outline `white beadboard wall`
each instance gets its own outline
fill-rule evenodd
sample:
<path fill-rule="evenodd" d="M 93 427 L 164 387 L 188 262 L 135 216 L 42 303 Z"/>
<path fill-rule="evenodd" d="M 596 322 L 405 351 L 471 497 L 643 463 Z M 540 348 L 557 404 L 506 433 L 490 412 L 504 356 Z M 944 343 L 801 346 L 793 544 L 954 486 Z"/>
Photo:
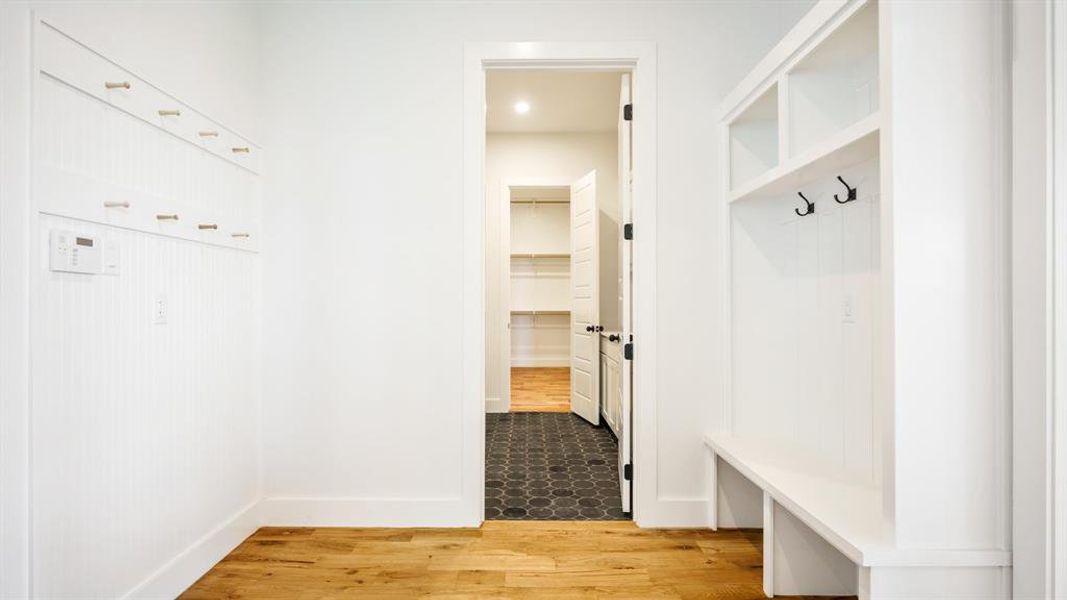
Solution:
<path fill-rule="evenodd" d="M 43 215 L 40 219 L 40 263 L 35 275 L 33 321 L 33 470 L 35 594 L 44 597 L 116 597 L 124 594 L 259 498 L 259 264 L 255 254 Z M 122 274 L 116 277 L 47 272 L 47 232 L 55 227 L 104 236 L 121 244 Z M 169 303 L 168 324 L 153 325 L 152 301 L 161 293 Z"/>
<path fill-rule="evenodd" d="M 35 139 L 39 163 L 151 196 L 177 199 L 184 208 L 215 215 L 223 222 L 246 222 L 245 215 L 254 215 L 257 222 L 261 192 L 259 177 L 254 173 L 208 152 L 102 102 L 47 75 L 40 75 L 36 92 L 40 117 Z"/>
<path fill-rule="evenodd" d="M 174 597 L 258 525 L 257 503 L 262 498 L 261 431 L 261 267 L 258 253 L 42 213 L 31 219 L 31 390 L 32 590 L 36 597 Z M 114 192 L 115 201 L 127 190 L 177 202 L 184 209 L 216 215 L 221 223 L 259 221 L 261 188 L 258 175 L 43 73 L 37 73 L 34 91 L 34 171 L 39 179 L 58 172 L 76 175 Z M 48 236 L 53 228 L 75 231 L 118 243 L 121 274 L 112 276 L 52 272 L 48 265 Z M 156 325 L 153 310 L 159 296 L 167 301 L 167 323 Z"/>
<path fill-rule="evenodd" d="M 731 232 L 733 344 L 731 424 L 735 435 L 783 441 L 845 471 L 852 478 L 874 484 L 881 480 L 880 432 L 876 420 L 873 378 L 879 268 L 879 166 L 875 160 L 841 171 L 845 180 L 858 189 L 858 200 L 840 206 L 832 195 L 843 195 L 844 187 L 834 179 L 801 190 L 816 204 L 816 214 L 800 218 L 792 211 L 805 205 L 796 195 L 741 202 L 734 206 Z"/>

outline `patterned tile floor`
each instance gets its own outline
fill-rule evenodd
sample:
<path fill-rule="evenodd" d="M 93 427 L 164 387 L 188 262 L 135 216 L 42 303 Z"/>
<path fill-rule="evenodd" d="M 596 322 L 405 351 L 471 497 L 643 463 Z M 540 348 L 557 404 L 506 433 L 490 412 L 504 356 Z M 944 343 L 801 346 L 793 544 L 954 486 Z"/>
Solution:
<path fill-rule="evenodd" d="M 500 413 L 487 415 L 485 519 L 536 520 L 619 520 L 628 518 L 622 511 L 617 473 L 617 445 L 607 427 L 594 427 L 571 413 Z"/>

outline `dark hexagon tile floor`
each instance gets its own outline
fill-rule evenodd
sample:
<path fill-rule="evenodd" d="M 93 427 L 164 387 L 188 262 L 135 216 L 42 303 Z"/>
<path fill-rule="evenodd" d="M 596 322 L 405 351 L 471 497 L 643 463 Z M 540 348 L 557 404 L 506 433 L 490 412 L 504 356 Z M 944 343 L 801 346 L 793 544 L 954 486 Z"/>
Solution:
<path fill-rule="evenodd" d="M 594 427 L 575 415 L 567 413 L 491 413 L 486 415 L 487 430 L 486 451 L 485 518 L 519 520 L 621 520 L 629 518 L 622 512 L 617 471 L 617 444 L 607 427 Z"/>

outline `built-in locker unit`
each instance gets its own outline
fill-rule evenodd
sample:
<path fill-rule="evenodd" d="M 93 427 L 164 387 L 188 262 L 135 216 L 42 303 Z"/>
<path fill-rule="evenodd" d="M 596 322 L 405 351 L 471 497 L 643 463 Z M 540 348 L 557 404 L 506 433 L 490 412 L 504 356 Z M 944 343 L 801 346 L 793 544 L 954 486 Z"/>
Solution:
<path fill-rule="evenodd" d="M 569 343 L 571 298 L 570 277 L 570 220 L 569 187 L 512 187 L 510 209 L 510 261 L 511 367 L 570 367 Z"/>
<path fill-rule="evenodd" d="M 707 438 L 712 479 L 709 513 L 712 527 L 763 527 L 766 595 L 858 595 L 862 599 L 932 597 L 1007 598 L 1011 556 L 1007 546 L 1006 445 L 987 442 L 1004 438 L 1007 401 L 1003 391 L 1005 305 L 998 294 L 1005 258 L 1002 156 L 998 154 L 996 75 L 1003 67 L 1003 47 L 988 47 L 989 31 L 1004 31 L 1003 8 L 990 3 L 938 3 L 936 17 L 912 3 L 880 3 L 875 0 L 822 0 L 722 103 L 720 114 L 724 270 L 727 275 L 724 321 L 726 382 L 722 413 Z M 958 73 L 950 56 L 986 48 L 985 72 Z M 964 110 L 952 98 L 969 98 Z"/>

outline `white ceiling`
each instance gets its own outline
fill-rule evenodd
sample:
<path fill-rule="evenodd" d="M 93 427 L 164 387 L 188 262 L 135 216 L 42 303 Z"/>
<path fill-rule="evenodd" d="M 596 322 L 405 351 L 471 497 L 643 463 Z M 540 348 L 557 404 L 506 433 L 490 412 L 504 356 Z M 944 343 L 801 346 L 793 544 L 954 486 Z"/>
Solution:
<path fill-rule="evenodd" d="M 618 107 L 621 73 L 541 71 L 490 71 L 487 75 L 487 131 L 491 133 L 518 132 L 606 132 L 615 131 L 618 118 Z M 518 114 L 513 108 L 518 101 L 527 101 L 531 107 L 527 114 Z"/>

